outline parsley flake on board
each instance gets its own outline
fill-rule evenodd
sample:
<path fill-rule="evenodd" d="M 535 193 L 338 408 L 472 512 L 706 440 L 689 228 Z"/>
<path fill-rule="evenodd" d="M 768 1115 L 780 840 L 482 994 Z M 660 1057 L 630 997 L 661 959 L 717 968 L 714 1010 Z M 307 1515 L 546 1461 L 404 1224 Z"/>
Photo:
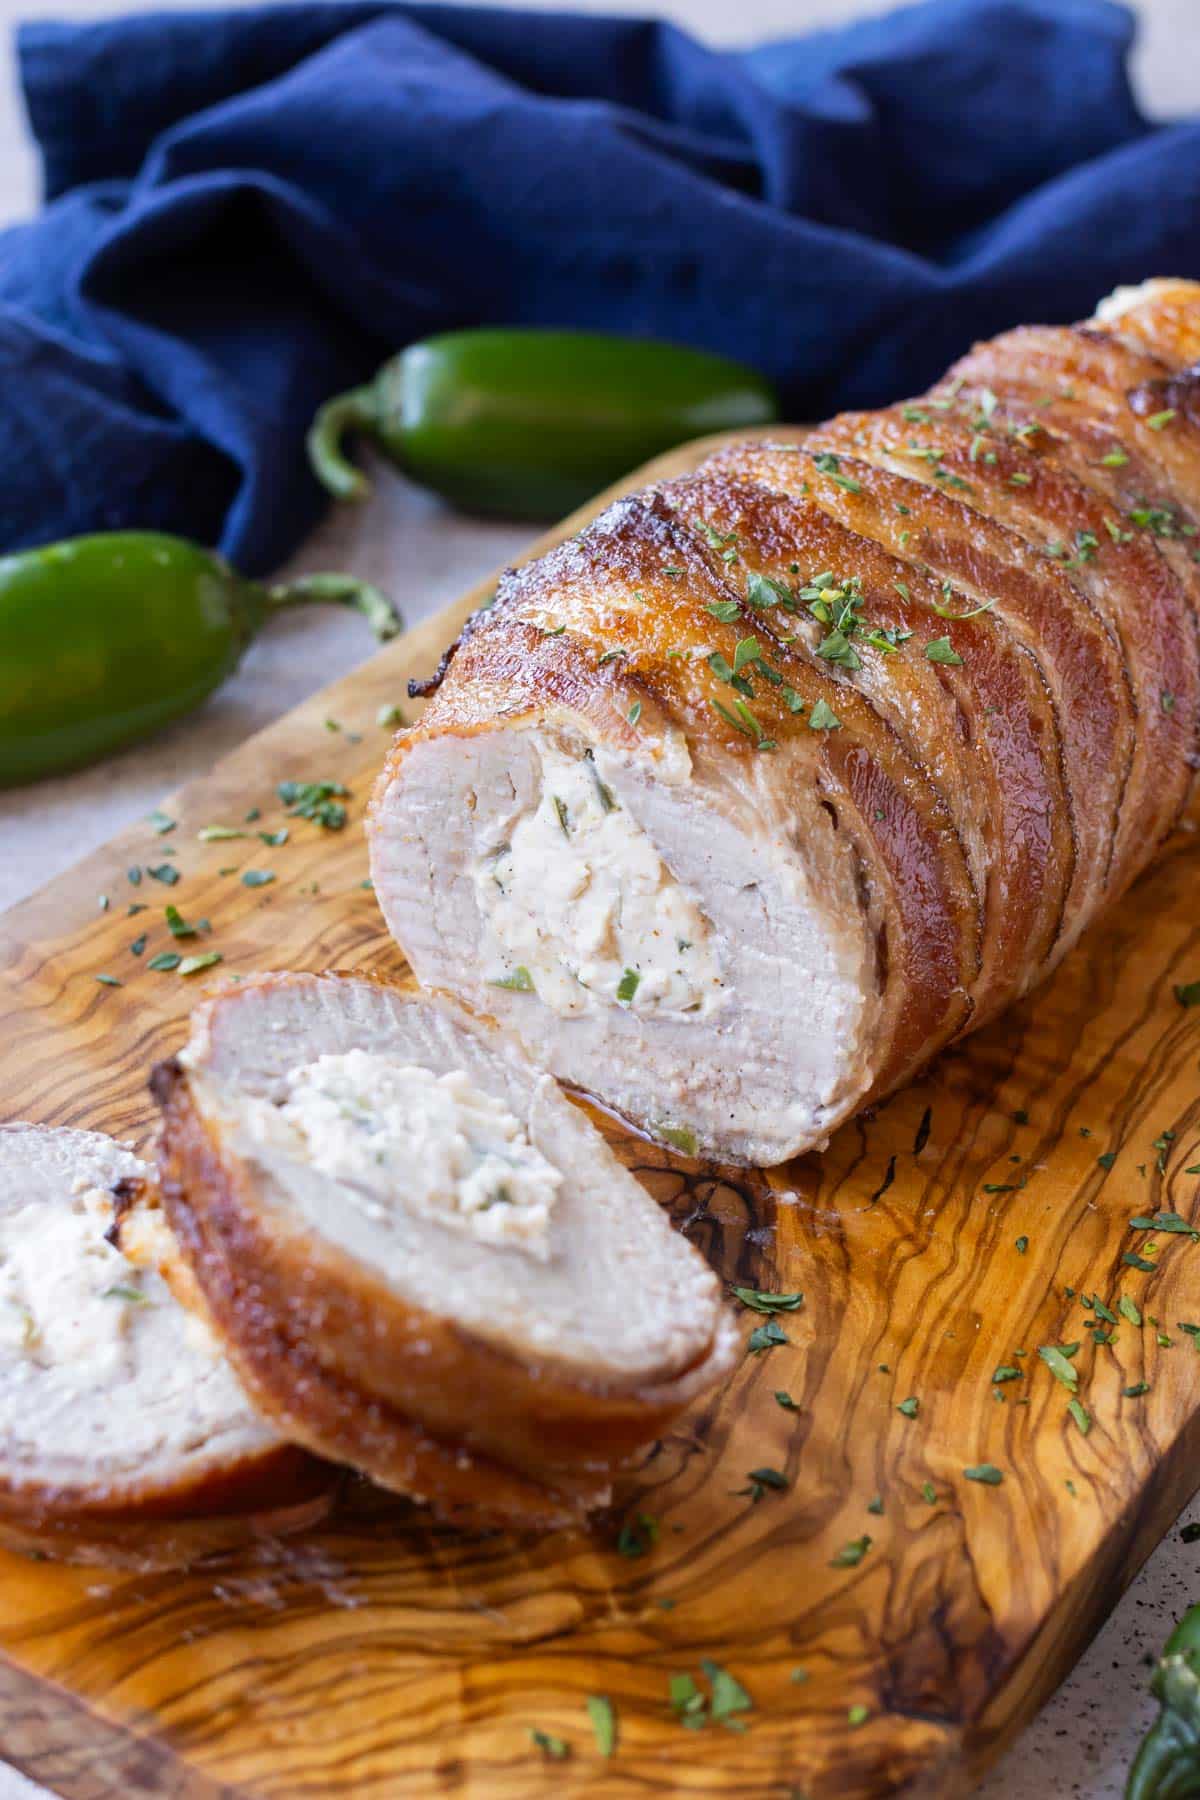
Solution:
<path fill-rule="evenodd" d="M 223 961 L 222 953 L 215 951 L 210 951 L 183 958 L 179 963 L 177 972 L 182 977 L 190 977 Z"/>
<path fill-rule="evenodd" d="M 1185 1008 L 1200 1006 L 1200 980 L 1177 986 L 1173 990 L 1179 1004 Z"/>
<path fill-rule="evenodd" d="M 157 835 L 165 835 L 175 830 L 177 822 L 164 812 L 157 809 L 148 815 L 148 821 Z"/>
<path fill-rule="evenodd" d="M 897 1405 L 896 1410 L 907 1419 L 915 1419 L 919 1413 L 920 1403 L 918 1397 L 910 1396 Z"/>
<path fill-rule="evenodd" d="M 607 1696 L 589 1695 L 586 1699 L 586 1708 L 594 1733 L 598 1751 L 602 1757 L 608 1758 L 613 1755 L 616 1745 L 616 1717 L 613 1703 Z"/>
<path fill-rule="evenodd" d="M 639 1512 L 626 1519 L 620 1528 L 616 1547 L 619 1554 L 628 1559 L 638 1559 L 648 1554 L 658 1541 L 660 1534 L 659 1521 L 651 1515 Z"/>
<path fill-rule="evenodd" d="M 164 910 L 165 919 L 172 936 L 177 939 L 186 939 L 199 935 L 201 924 L 188 922 L 174 905 L 168 904 Z"/>
<path fill-rule="evenodd" d="M 873 1546 L 873 1540 L 870 1535 L 865 1534 L 857 1539 L 849 1541 L 836 1552 L 830 1563 L 830 1568 L 856 1567 L 862 1562 Z"/>
<path fill-rule="evenodd" d="M 786 1390 L 775 1390 L 774 1397 L 777 1404 L 784 1410 L 795 1411 L 800 1410 L 797 1403 Z"/>
<path fill-rule="evenodd" d="M 173 972 L 179 968 L 183 959 L 180 953 L 173 952 L 159 952 L 146 965 L 147 969 L 156 972 Z"/>
<path fill-rule="evenodd" d="M 348 811 L 341 802 L 350 792 L 343 784 L 332 781 L 309 782 L 290 780 L 278 784 L 277 794 L 290 815 L 301 817 L 314 823 L 326 830 L 341 830 L 345 825 Z"/>
<path fill-rule="evenodd" d="M 549 1758 L 555 1760 L 564 1760 L 569 1754 L 569 1745 L 562 1738 L 532 1726 L 529 1733 L 532 1743 Z"/>
<path fill-rule="evenodd" d="M 165 885 L 173 886 L 181 879 L 179 870 L 171 864 L 165 862 L 156 866 L 147 866 L 145 872 L 153 879 Z"/>
<path fill-rule="evenodd" d="M 753 1505 L 759 1503 L 769 1491 L 785 1491 L 789 1486 L 788 1478 L 781 1472 L 771 1467 L 761 1467 L 748 1472 L 748 1485 L 744 1488 L 736 1491 L 738 1496 L 747 1495 Z"/>
<path fill-rule="evenodd" d="M 100 973 L 95 976 L 95 980 L 98 984 L 114 988 L 119 988 L 124 985 L 119 979 L 106 973 Z"/>
<path fill-rule="evenodd" d="M 1071 1362 L 1064 1348 L 1050 1345 L 1039 1347 L 1038 1355 L 1062 1384 L 1072 1391 L 1078 1387 L 1078 1373 Z"/>
<path fill-rule="evenodd" d="M 772 1317 L 753 1331 L 750 1336 L 747 1347 L 748 1353 L 755 1355 L 763 1353 L 773 1348 L 791 1342 L 776 1319 Z"/>
<path fill-rule="evenodd" d="M 197 834 L 199 840 L 204 842 L 221 841 L 244 838 L 247 834 L 239 829 L 217 825 L 211 825 L 203 828 Z"/>
<path fill-rule="evenodd" d="M 992 1486 L 999 1486 L 1003 1481 L 1004 1477 L 1002 1471 L 994 1465 L 987 1463 L 964 1468 L 963 1472 L 964 1478 L 975 1483 Z"/>
<path fill-rule="evenodd" d="M 732 1292 L 745 1307 L 764 1313 L 772 1313 L 782 1311 L 797 1311 L 803 1305 L 803 1292 L 777 1293 L 737 1286 L 733 1286 Z"/>
<path fill-rule="evenodd" d="M 1091 1415 L 1078 1399 L 1073 1397 L 1068 1402 L 1068 1412 L 1082 1435 L 1087 1436 L 1090 1431 L 1092 1424 Z"/>

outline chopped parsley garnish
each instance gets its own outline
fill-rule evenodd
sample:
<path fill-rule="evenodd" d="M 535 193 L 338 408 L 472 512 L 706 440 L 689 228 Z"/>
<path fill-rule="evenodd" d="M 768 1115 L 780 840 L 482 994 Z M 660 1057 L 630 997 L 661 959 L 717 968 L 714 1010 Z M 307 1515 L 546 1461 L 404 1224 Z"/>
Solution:
<path fill-rule="evenodd" d="M 117 1299 L 131 1304 L 146 1305 L 150 1304 L 148 1297 L 140 1290 L 129 1285 L 116 1284 L 104 1290 L 101 1297 Z"/>
<path fill-rule="evenodd" d="M 789 1486 L 788 1478 L 781 1472 L 769 1466 L 748 1471 L 748 1486 L 737 1491 L 738 1495 L 748 1495 L 752 1504 L 758 1504 L 769 1491 L 786 1491 Z"/>
<path fill-rule="evenodd" d="M 549 1758 L 555 1760 L 562 1760 L 568 1757 L 570 1748 L 566 1741 L 557 1736 L 532 1726 L 529 1733 L 532 1743 Z"/>
<path fill-rule="evenodd" d="M 777 1404 L 784 1410 L 796 1411 L 800 1410 L 796 1402 L 786 1390 L 774 1390 L 774 1398 Z"/>
<path fill-rule="evenodd" d="M 346 823 L 347 811 L 341 801 L 350 791 L 341 783 L 330 781 L 307 782 L 290 780 L 278 784 L 277 794 L 290 815 L 298 816 L 315 823 L 325 830 L 341 830 Z"/>
<path fill-rule="evenodd" d="M 871 1715 L 869 1707 L 861 1703 L 857 1703 L 849 1707 L 847 1714 L 847 1723 L 850 1728 L 857 1729 L 864 1725 L 869 1719 Z"/>
<path fill-rule="evenodd" d="M 406 717 L 401 707 L 394 703 L 384 703 L 378 708 L 375 718 L 375 722 L 378 727 L 387 729 L 405 726 L 407 722 Z"/>
<path fill-rule="evenodd" d="M 621 648 L 613 648 L 605 651 L 599 656 L 597 666 L 603 667 L 614 661 L 627 655 L 626 651 Z"/>
<path fill-rule="evenodd" d="M 119 988 L 124 985 L 120 980 L 106 973 L 100 973 L 95 976 L 96 982 L 107 987 Z"/>
<path fill-rule="evenodd" d="M 197 835 L 200 841 L 208 842 L 244 838 L 247 834 L 236 828 L 214 825 L 210 825 L 201 829 Z"/>
<path fill-rule="evenodd" d="M 803 1305 L 803 1292 L 776 1293 L 744 1287 L 734 1286 L 731 1291 L 746 1308 L 768 1314 L 781 1311 L 797 1311 Z"/>
<path fill-rule="evenodd" d="M 1106 1170 L 1111 1170 L 1117 1159 L 1117 1152 L 1105 1152 L 1097 1156 L 1097 1163 Z"/>
<path fill-rule="evenodd" d="M 920 1403 L 916 1396 L 910 1396 L 897 1405 L 897 1410 L 900 1414 L 909 1419 L 914 1419 L 918 1416 Z"/>
<path fill-rule="evenodd" d="M 241 884 L 249 888 L 256 888 L 271 884 L 276 879 L 273 871 L 263 870 L 247 870 L 241 874 Z"/>
<path fill-rule="evenodd" d="M 1078 1374 L 1064 1348 L 1052 1345 L 1039 1347 L 1038 1354 L 1058 1380 L 1066 1387 L 1072 1391 L 1076 1390 L 1078 1385 Z"/>
<path fill-rule="evenodd" d="M 180 879 L 179 870 L 171 864 L 165 862 L 159 865 L 146 867 L 146 873 L 152 878 L 167 886 L 174 886 Z"/>
<path fill-rule="evenodd" d="M 1091 1415 L 1078 1399 L 1073 1397 L 1068 1402 L 1068 1412 L 1082 1435 L 1086 1436 L 1090 1431 L 1092 1423 Z"/>
<path fill-rule="evenodd" d="M 1173 408 L 1168 408 L 1148 416 L 1145 422 L 1150 429 L 1160 431 L 1166 428 L 1177 416 L 1177 411 Z"/>
<path fill-rule="evenodd" d="M 1129 460 L 1128 454 L 1122 449 L 1118 447 L 1108 452 L 1100 461 L 1102 467 L 1117 468 L 1125 466 Z"/>
<path fill-rule="evenodd" d="M 569 838 L 570 830 L 568 810 L 564 801 L 556 795 L 551 798 L 559 826 L 564 836 Z"/>
<path fill-rule="evenodd" d="M 1156 1230 L 1167 1234 L 1186 1235 L 1195 1240 L 1200 1239 L 1200 1233 L 1176 1212 L 1160 1212 L 1152 1217 L 1135 1217 L 1128 1222 L 1128 1230 Z"/>
<path fill-rule="evenodd" d="M 177 939 L 185 939 L 199 935 L 200 931 L 207 926 L 207 921 L 192 923 L 186 920 L 174 905 L 168 904 L 165 908 L 165 918 L 171 935 Z"/>
<path fill-rule="evenodd" d="M 819 698 L 813 706 L 810 712 L 808 721 L 810 729 L 815 731 L 822 730 L 833 730 L 841 728 L 841 722 L 823 698 Z"/>
<path fill-rule="evenodd" d="M 488 984 L 497 988 L 520 992 L 535 992 L 533 981 L 529 971 L 524 965 L 518 965 L 506 976 L 491 979 Z"/>
<path fill-rule="evenodd" d="M 1144 1257 L 1132 1252 L 1125 1252 L 1121 1259 L 1123 1265 L 1148 1273 L 1156 1272 L 1156 1265 Z"/>
<path fill-rule="evenodd" d="M 843 1545 L 830 1561 L 830 1568 L 857 1567 L 873 1547 L 873 1540 L 869 1534 L 864 1535 Z"/>
<path fill-rule="evenodd" d="M 613 1755 L 616 1744 L 616 1717 L 613 1703 L 607 1696 L 589 1695 L 586 1699 L 586 1708 L 594 1733 L 598 1750 L 601 1756 L 607 1758 Z"/>
<path fill-rule="evenodd" d="M 730 623 L 738 619 L 741 612 L 740 604 L 736 601 L 709 602 L 706 606 L 706 611 L 721 622 Z M 618 655 L 622 652 L 610 652 L 609 655 Z"/>
<path fill-rule="evenodd" d="M 841 472 L 839 457 L 829 452 L 823 452 L 814 457 L 814 466 L 821 472 L 828 475 L 840 486 L 848 491 L 856 494 L 862 491 L 860 482 Z"/>
<path fill-rule="evenodd" d="M 178 974 L 182 977 L 190 977 L 223 961 L 222 953 L 215 951 L 210 951 L 183 958 L 178 965 Z"/>
<path fill-rule="evenodd" d="M 638 1559 L 648 1554 L 658 1541 L 660 1533 L 659 1523 L 653 1516 L 639 1512 L 626 1519 L 620 1529 L 617 1540 L 617 1552 L 628 1559 Z"/>
<path fill-rule="evenodd" d="M 144 952 L 148 939 L 147 934 L 142 933 L 132 941 L 129 947 L 130 953 L 136 957 L 140 957 Z"/>
<path fill-rule="evenodd" d="M 275 831 L 260 831 L 257 835 L 262 842 L 271 847 L 279 847 L 288 842 L 290 835 L 289 829 L 285 826 Z"/>
<path fill-rule="evenodd" d="M 627 1003 L 633 1000 L 642 977 L 638 971 L 626 968 L 623 973 L 616 990 L 616 997 L 618 1001 Z"/>
<path fill-rule="evenodd" d="M 160 810 L 156 809 L 148 815 L 148 822 L 152 827 L 155 833 L 159 835 L 165 835 L 175 830 L 177 821 L 173 819 Z"/>
<path fill-rule="evenodd" d="M 1173 990 L 1179 1004 L 1185 1008 L 1200 1006 L 1200 980 L 1177 986 Z"/>
<path fill-rule="evenodd" d="M 1022 1378 L 1022 1371 L 1012 1365 L 999 1365 L 995 1370 L 991 1379 L 994 1384 L 1001 1383 Z"/>
<path fill-rule="evenodd" d="M 925 656 L 929 661 L 941 664 L 961 666 L 962 658 L 953 648 L 947 635 L 927 642 L 925 649 Z"/>
<path fill-rule="evenodd" d="M 736 715 L 717 700 L 710 698 L 710 704 L 717 713 L 736 730 L 753 741 L 757 751 L 774 751 L 777 746 L 766 734 L 760 722 L 742 700 L 735 700 Z"/>
<path fill-rule="evenodd" d="M 640 720 L 642 713 L 642 701 L 636 700 L 631 706 L 627 715 L 628 722 L 633 726 L 636 726 Z"/>
<path fill-rule="evenodd" d="M 750 1334 L 747 1347 L 748 1354 L 757 1355 L 789 1342 L 787 1335 L 776 1319 L 772 1316 Z"/>
<path fill-rule="evenodd" d="M 1029 1245 L 1029 1237 L 1022 1235 L 1015 1240 L 1015 1247 L 1020 1255 L 1026 1255 Z"/>
<path fill-rule="evenodd" d="M 694 1157 L 697 1153 L 697 1140 L 693 1131 L 684 1126 L 662 1123 L 655 1127 L 657 1134 L 666 1142 L 686 1155 Z"/>
<path fill-rule="evenodd" d="M 159 952 L 147 964 L 147 969 L 156 972 L 171 972 L 178 969 L 183 959 L 180 953 L 172 952 Z"/>
<path fill-rule="evenodd" d="M 985 1485 L 996 1486 L 1000 1485 L 1004 1480 L 1003 1472 L 994 1465 L 987 1463 L 964 1468 L 963 1473 L 965 1479 Z"/>
<path fill-rule="evenodd" d="M 748 571 L 746 596 L 749 605 L 760 609 L 775 605 L 781 606 L 790 611 L 796 611 L 796 602 L 791 588 L 784 582 L 755 571 Z M 714 607 L 708 609 L 715 612 Z"/>

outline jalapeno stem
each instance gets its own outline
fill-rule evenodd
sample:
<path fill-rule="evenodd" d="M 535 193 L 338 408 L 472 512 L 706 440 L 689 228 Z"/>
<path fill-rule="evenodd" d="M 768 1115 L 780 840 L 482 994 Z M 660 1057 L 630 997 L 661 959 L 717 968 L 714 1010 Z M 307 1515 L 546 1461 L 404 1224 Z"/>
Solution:
<path fill-rule="evenodd" d="M 404 623 L 396 606 L 380 588 L 351 576 L 337 573 L 314 573 L 266 589 L 266 608 L 270 613 L 296 605 L 323 603 L 347 606 L 359 611 L 367 620 L 378 639 L 385 641 L 396 636 Z"/>
<path fill-rule="evenodd" d="M 346 457 L 341 443 L 347 431 L 352 430 L 369 435 L 378 427 L 377 399 L 374 385 L 366 385 L 335 397 L 321 406 L 307 435 L 307 447 L 312 468 L 325 487 L 339 499 L 364 500 L 369 494 L 372 486 L 361 470 Z"/>

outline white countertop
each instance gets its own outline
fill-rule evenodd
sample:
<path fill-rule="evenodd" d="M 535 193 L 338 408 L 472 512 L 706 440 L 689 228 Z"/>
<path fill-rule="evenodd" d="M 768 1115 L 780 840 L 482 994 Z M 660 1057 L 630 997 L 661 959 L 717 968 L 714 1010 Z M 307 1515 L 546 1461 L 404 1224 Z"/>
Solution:
<path fill-rule="evenodd" d="M 248 654 L 238 674 L 201 712 L 153 741 L 91 771 L 0 796 L 0 909 L 32 890 L 153 807 L 165 792 L 204 770 L 225 751 L 369 654 L 373 644 L 360 619 L 332 610 L 300 613 L 274 621 Z M 979 1790 L 978 1800 L 1118 1800 L 1135 1746 L 1155 1711 L 1145 1692 L 1149 1663 L 1188 1600 L 1200 1599 L 1200 1542 L 1186 1547 L 1174 1528 L 1069 1679 Z M 529 536 L 528 529 L 462 520 L 398 479 L 386 478 L 372 507 L 330 522 L 297 560 L 300 566 L 348 566 L 388 587 L 412 623 L 435 611 L 517 552 Z M 1147 32 L 1137 60 L 1142 93 L 1156 112 L 1200 109 L 1200 29 L 1196 0 L 1141 0 Z M 659 9 L 714 39 L 743 39 L 873 10 L 852 0 L 746 0 L 735 10 L 711 0 L 678 0 Z M 0 51 L 0 223 L 27 213 L 34 203 L 34 167 L 14 93 L 6 41 Z M 113 10 L 111 4 L 0 0 L 0 34 L 15 17 L 96 15 Z M 0 1800 L 29 1800 L 42 1792 L 0 1764 Z M 1200 1503 L 1187 1516 L 1200 1520 Z"/>

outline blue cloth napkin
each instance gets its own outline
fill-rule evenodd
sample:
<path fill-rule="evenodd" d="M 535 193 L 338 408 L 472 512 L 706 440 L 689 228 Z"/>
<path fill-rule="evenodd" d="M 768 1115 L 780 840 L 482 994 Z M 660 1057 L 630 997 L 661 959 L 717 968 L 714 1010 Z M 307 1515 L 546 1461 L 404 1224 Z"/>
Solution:
<path fill-rule="evenodd" d="M 798 419 L 919 390 L 973 339 L 1021 321 L 1080 317 L 1113 285 L 1158 273 L 1200 276 L 1200 120 L 1155 127 L 1138 112 L 1125 74 L 1132 19 L 1108 0 L 931 0 L 876 21 L 743 51 L 714 51 L 661 21 L 359 0 L 24 27 L 18 46 L 28 113 L 45 162 L 46 210 L 0 238 L 0 551 L 93 529 L 153 525 L 217 544 L 252 573 L 277 564 L 314 520 L 322 499 L 304 464 L 303 433 L 320 399 L 365 377 L 388 352 L 438 328 L 507 321 L 654 335 L 728 352 L 770 373 Z"/>

